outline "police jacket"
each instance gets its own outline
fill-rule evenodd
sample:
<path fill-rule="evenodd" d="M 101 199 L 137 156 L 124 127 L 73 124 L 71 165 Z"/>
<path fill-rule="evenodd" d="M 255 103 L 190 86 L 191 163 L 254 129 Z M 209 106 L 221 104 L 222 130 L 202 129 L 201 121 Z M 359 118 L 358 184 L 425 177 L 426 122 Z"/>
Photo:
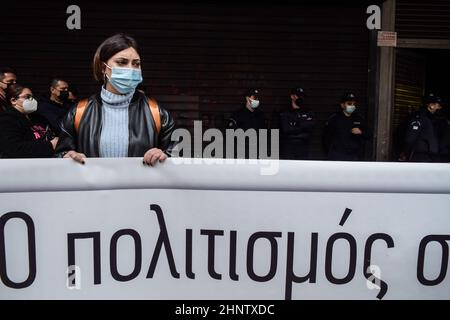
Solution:
<path fill-rule="evenodd" d="M 307 108 L 302 107 L 299 109 L 291 109 L 280 114 L 280 130 L 283 138 L 289 140 L 306 139 L 310 139 L 315 123 L 314 114 Z"/>
<path fill-rule="evenodd" d="M 175 127 L 174 121 L 170 114 L 164 109 L 159 107 L 161 126 L 159 135 L 157 134 L 155 121 L 152 116 L 147 99 L 143 93 L 136 91 L 132 98 L 128 108 L 129 116 L 129 136 L 128 157 L 142 157 L 150 148 L 159 148 L 170 156 L 175 143 L 170 140 Z M 90 97 L 85 109 L 77 131 L 74 126 L 75 116 L 77 110 L 76 106 L 71 108 L 61 123 L 61 133 L 56 150 L 57 155 L 61 157 L 66 152 L 73 150 L 84 154 L 88 157 L 99 157 L 99 143 L 102 127 L 102 101 L 99 93 Z"/>
<path fill-rule="evenodd" d="M 365 120 L 357 111 L 353 112 L 350 116 L 346 116 L 342 110 L 332 115 L 328 120 L 325 127 L 324 136 L 324 144 L 328 153 L 339 153 L 357 155 L 362 156 L 364 149 L 365 140 L 370 139 L 370 134 L 365 124 Z M 353 128 L 358 128 L 362 131 L 362 135 L 353 134 L 352 131 Z"/>
<path fill-rule="evenodd" d="M 434 115 L 425 108 L 421 108 L 421 110 L 414 115 L 409 122 L 405 135 L 405 146 L 404 151 L 412 156 L 416 153 L 422 154 L 437 155 L 439 151 L 439 143 L 436 130 L 434 123 L 435 119 Z"/>
<path fill-rule="evenodd" d="M 228 122 L 228 129 L 237 129 L 239 128 L 245 131 L 248 129 L 253 129 L 257 130 L 262 129 L 266 129 L 267 127 L 263 112 L 259 108 L 255 108 L 253 112 L 249 110 L 246 106 L 244 106 L 232 114 Z"/>

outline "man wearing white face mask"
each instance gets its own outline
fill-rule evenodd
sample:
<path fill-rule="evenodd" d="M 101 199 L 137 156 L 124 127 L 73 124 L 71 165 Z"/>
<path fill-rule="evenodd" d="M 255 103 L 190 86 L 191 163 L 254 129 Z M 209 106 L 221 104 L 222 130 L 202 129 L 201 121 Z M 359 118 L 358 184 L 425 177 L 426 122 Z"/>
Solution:
<path fill-rule="evenodd" d="M 5 158 L 36 158 L 53 157 L 58 138 L 54 138 L 47 130 L 42 127 L 42 122 L 37 123 L 35 118 L 30 115 L 37 110 L 37 102 L 34 98 L 30 89 L 17 84 L 12 84 L 6 91 L 6 98 L 9 104 L 6 110 L 0 114 L 0 127 L 2 131 L 0 135 L 0 157 Z"/>
<path fill-rule="evenodd" d="M 233 113 L 228 122 L 228 129 L 237 129 L 239 128 L 245 130 L 249 129 L 253 129 L 257 130 L 266 128 L 266 122 L 263 113 L 259 107 L 260 105 L 259 95 L 260 93 L 258 89 L 248 89 L 245 95 L 245 105 L 238 110 Z"/>
<path fill-rule="evenodd" d="M 266 121 L 263 113 L 260 108 L 260 90 L 252 88 L 246 91 L 245 96 L 245 102 L 244 106 L 234 112 L 229 119 L 227 124 L 228 129 L 241 129 L 245 131 L 252 129 L 256 130 L 257 134 L 260 129 L 267 129 Z M 257 146 L 249 145 L 251 146 L 246 145 L 245 148 L 246 152 L 245 158 L 249 158 L 249 149 Z M 242 158 L 241 154 L 236 156 L 239 158 Z"/>
<path fill-rule="evenodd" d="M 352 93 L 345 93 L 341 99 L 340 110 L 331 116 L 326 123 L 324 133 L 324 144 L 327 154 L 328 160 L 349 161 L 358 161 L 363 159 L 365 142 L 370 136 L 368 131 L 365 125 L 365 121 L 361 115 L 356 111 L 357 97 Z"/>

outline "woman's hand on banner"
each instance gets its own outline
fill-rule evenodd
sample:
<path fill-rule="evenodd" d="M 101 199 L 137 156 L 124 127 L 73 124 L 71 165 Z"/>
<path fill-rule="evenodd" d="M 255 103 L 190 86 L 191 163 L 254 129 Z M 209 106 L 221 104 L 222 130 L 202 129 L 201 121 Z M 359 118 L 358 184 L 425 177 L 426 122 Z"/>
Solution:
<path fill-rule="evenodd" d="M 86 155 L 82 153 L 79 153 L 75 151 L 71 150 L 65 154 L 63 158 L 71 158 L 77 162 L 82 163 L 80 164 L 85 164 L 85 161 Z"/>
<path fill-rule="evenodd" d="M 165 161 L 167 159 L 167 155 L 160 149 L 156 148 L 152 148 L 145 153 L 143 160 L 143 164 L 154 166 L 158 161 L 161 162 Z"/>

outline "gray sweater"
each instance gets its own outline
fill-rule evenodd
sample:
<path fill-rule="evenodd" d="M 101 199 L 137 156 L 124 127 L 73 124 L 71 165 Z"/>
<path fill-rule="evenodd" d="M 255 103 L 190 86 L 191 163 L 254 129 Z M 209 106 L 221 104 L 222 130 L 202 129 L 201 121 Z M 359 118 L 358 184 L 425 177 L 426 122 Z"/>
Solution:
<path fill-rule="evenodd" d="M 99 146 L 100 157 L 128 157 L 129 132 L 129 126 L 128 111 L 129 105 L 134 93 L 134 90 L 128 94 L 124 95 L 119 95 L 109 92 L 102 86 L 101 97 L 103 103 L 102 108 L 102 127 Z"/>

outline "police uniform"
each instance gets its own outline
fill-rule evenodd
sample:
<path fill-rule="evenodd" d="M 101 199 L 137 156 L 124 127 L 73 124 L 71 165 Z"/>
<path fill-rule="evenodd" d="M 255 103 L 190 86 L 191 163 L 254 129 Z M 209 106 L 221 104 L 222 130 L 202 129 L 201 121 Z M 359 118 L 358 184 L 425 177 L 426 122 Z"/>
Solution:
<path fill-rule="evenodd" d="M 281 135 L 280 139 L 281 145 L 281 158 L 283 159 L 300 160 L 309 159 L 309 152 L 310 142 L 315 123 L 315 116 L 311 110 L 304 106 L 305 94 L 303 88 L 298 87 L 291 90 L 290 96 L 292 101 L 288 110 L 280 114 L 279 121 L 279 126 Z"/>
<path fill-rule="evenodd" d="M 439 135 L 439 119 L 433 113 L 428 110 L 428 105 L 435 103 L 441 104 L 441 98 L 433 94 L 429 94 L 424 97 L 424 105 L 419 111 L 415 113 L 409 122 L 405 133 L 404 142 L 404 154 L 408 155 L 408 160 L 414 162 L 435 162 L 439 161 L 440 146 Z"/>
<path fill-rule="evenodd" d="M 290 159 L 295 160 L 308 159 L 309 155 L 309 150 L 312 133 L 315 123 L 315 118 L 313 112 L 303 106 L 298 109 L 291 109 L 280 114 L 281 147 L 281 159 Z"/>
<path fill-rule="evenodd" d="M 263 112 L 257 108 L 252 112 L 245 106 L 240 109 L 234 112 L 231 116 L 228 122 L 228 129 L 242 129 L 245 131 L 248 129 L 253 129 L 257 130 L 262 129 L 266 129 L 266 123 Z"/>
<path fill-rule="evenodd" d="M 228 121 L 227 128 L 236 130 L 237 129 L 241 129 L 245 131 L 252 129 L 256 130 L 258 138 L 259 138 L 258 130 L 263 129 L 267 129 L 267 126 L 264 114 L 258 107 L 254 108 L 253 111 L 249 110 L 245 104 L 244 106 L 234 112 L 231 116 Z M 258 145 L 254 146 L 251 146 L 246 143 L 245 150 L 245 158 L 250 158 L 250 149 L 254 149 L 258 154 Z M 259 95 L 259 91 L 256 89 L 249 89 L 246 94 L 246 97 L 257 96 Z M 237 149 L 235 144 L 235 155 L 236 157 Z"/>
<path fill-rule="evenodd" d="M 431 113 L 425 107 L 415 114 L 409 122 L 405 135 L 405 145 L 404 149 L 405 153 L 409 155 L 409 161 L 418 162 L 433 162 L 438 160 L 439 148 L 439 143 L 435 125 L 435 116 Z"/>
<path fill-rule="evenodd" d="M 364 150 L 365 140 L 369 137 L 364 119 L 361 115 L 356 112 L 352 113 L 350 116 L 346 116 L 342 110 L 332 115 L 325 124 L 324 138 L 325 146 L 326 147 L 329 160 L 350 161 L 355 161 L 362 160 L 364 155 Z M 358 128 L 363 132 L 360 135 L 351 133 L 353 128 Z"/>

